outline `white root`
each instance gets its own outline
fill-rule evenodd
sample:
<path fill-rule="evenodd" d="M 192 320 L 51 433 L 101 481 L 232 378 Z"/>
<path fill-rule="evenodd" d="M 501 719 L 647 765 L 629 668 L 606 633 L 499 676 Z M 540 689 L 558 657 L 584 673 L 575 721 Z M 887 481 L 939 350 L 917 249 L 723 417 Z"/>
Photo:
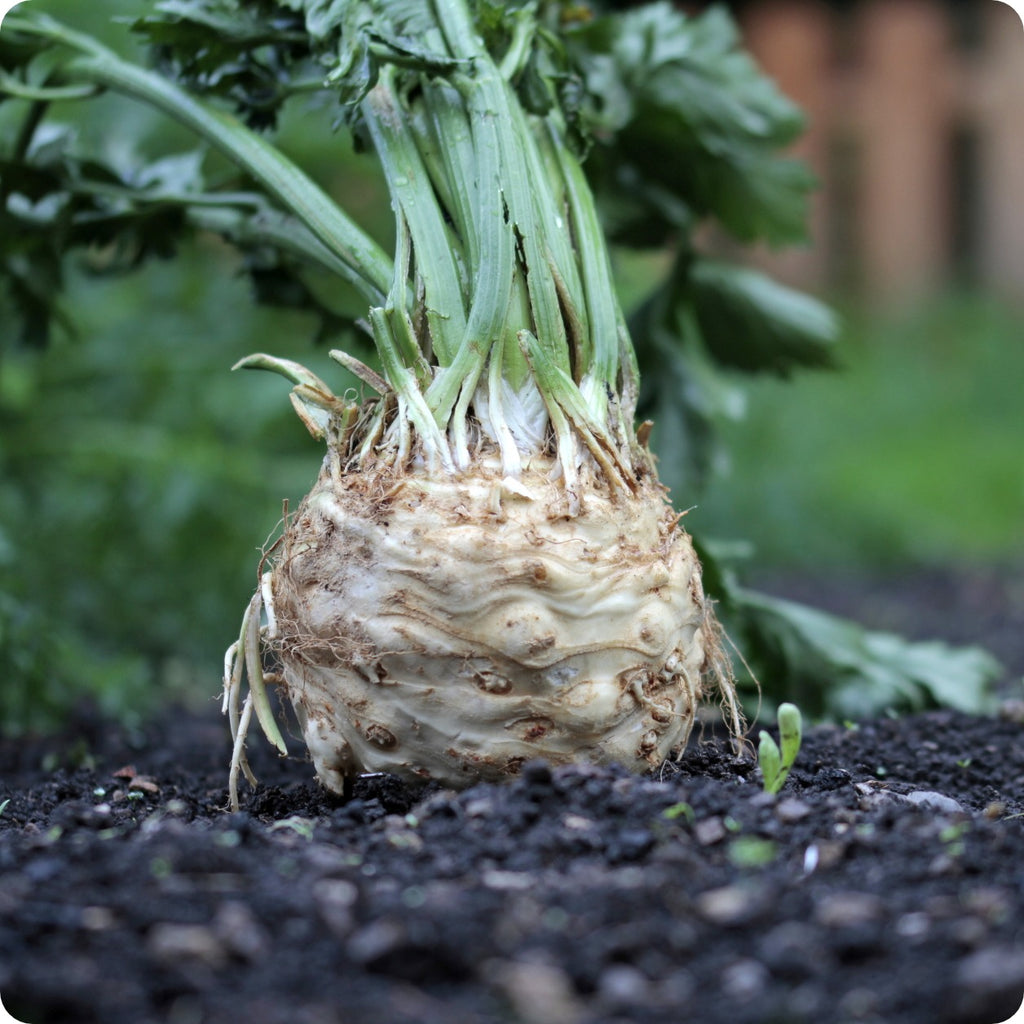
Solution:
<path fill-rule="evenodd" d="M 248 768 L 244 750 L 244 743 L 249 721 L 248 713 L 244 714 L 244 727 L 239 712 L 239 697 L 241 689 L 241 678 L 244 661 L 240 653 L 241 640 L 236 640 L 226 650 L 224 664 L 222 713 L 227 714 L 233 743 L 233 749 L 229 777 L 229 801 L 231 811 L 238 810 L 237 780 L 239 769 L 243 764 Z M 243 615 L 241 634 L 245 635 L 248 628 L 248 621 L 251 604 Z M 246 700 L 246 713 L 250 708 L 250 703 Z"/>
<path fill-rule="evenodd" d="M 244 749 L 245 739 L 251 719 L 252 707 L 251 693 L 246 697 L 239 722 L 239 730 L 234 736 L 233 748 L 229 776 L 230 810 L 239 811 L 238 786 L 238 776 L 240 768 L 251 785 L 255 786 L 256 780 L 248 764 Z"/>
<path fill-rule="evenodd" d="M 239 638 L 225 651 L 222 712 L 228 715 L 233 745 L 229 777 L 230 810 L 239 810 L 238 777 L 240 770 L 253 787 L 257 782 L 245 755 L 245 740 L 254 710 L 266 738 L 283 754 L 287 753 L 286 747 L 275 720 L 266 687 L 267 678 L 262 669 L 261 645 L 263 640 L 276 638 L 277 626 L 274 611 L 270 573 L 265 573 L 243 616 Z M 249 691 L 239 712 L 239 707 L 242 687 L 243 667 L 248 677 Z M 260 624 L 261 617 L 265 612 L 268 623 L 265 627 Z"/>
<path fill-rule="evenodd" d="M 278 634 L 272 591 L 272 575 L 269 571 L 262 575 L 260 589 L 263 611 L 267 619 L 267 624 L 265 628 L 265 636 L 271 639 L 277 638 Z"/>
<path fill-rule="evenodd" d="M 238 641 L 234 641 L 227 649 L 224 656 L 223 685 L 222 714 L 230 714 L 235 692 L 238 684 L 234 680 L 234 670 L 237 663 Z M 236 730 L 233 724 L 232 729 L 233 735 Z"/>

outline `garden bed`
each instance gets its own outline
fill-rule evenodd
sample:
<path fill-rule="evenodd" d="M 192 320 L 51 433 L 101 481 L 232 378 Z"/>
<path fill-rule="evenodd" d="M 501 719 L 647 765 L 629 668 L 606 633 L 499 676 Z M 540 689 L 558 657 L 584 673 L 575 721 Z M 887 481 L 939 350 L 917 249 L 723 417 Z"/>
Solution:
<path fill-rule="evenodd" d="M 973 718 L 945 710 L 809 730 L 796 767 L 778 797 L 763 795 L 753 763 L 708 734 L 682 758 L 646 778 L 588 766 L 553 770 L 536 762 L 506 786 L 480 785 L 463 792 L 411 789 L 387 777 L 360 779 L 348 801 L 324 793 L 301 758 L 278 760 L 253 742 L 252 760 L 262 783 L 238 814 L 227 813 L 228 730 L 216 712 L 173 713 L 137 732 L 121 730 L 83 712 L 67 739 L 0 743 L 0 956 L 0 995 L 11 1014 L 32 1024 L 249 1021 L 253 1024 L 530 1021 L 548 1023 L 644 1021 L 979 1024 L 1007 1019 L 1024 996 L 1024 720 L 1011 687 L 998 717 Z M 1020 677 L 1020 631 L 1004 629 L 1005 603 L 985 621 L 1014 680 Z"/>

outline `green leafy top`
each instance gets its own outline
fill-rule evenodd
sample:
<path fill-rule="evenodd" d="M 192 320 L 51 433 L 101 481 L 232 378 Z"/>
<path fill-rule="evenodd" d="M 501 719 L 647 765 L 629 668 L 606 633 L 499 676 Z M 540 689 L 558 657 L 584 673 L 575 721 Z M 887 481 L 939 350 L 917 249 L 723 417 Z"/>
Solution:
<path fill-rule="evenodd" d="M 759 71 L 740 46 L 736 27 L 723 8 L 711 8 L 698 18 L 689 18 L 664 1 L 609 17 L 595 19 L 568 36 L 570 51 L 585 86 L 584 122 L 596 140 L 593 156 L 595 171 L 606 187 L 624 197 L 611 228 L 613 236 L 658 245 L 710 215 L 740 241 L 764 240 L 779 244 L 806 240 L 805 198 L 814 181 L 804 165 L 778 155 L 803 132 L 803 115 Z"/>
<path fill-rule="evenodd" d="M 577 441 L 622 485 L 644 461 L 632 438 L 633 413 L 674 410 L 686 476 L 698 483 L 711 458 L 714 419 L 723 412 L 714 367 L 786 373 L 798 365 L 828 365 L 836 324 L 823 306 L 749 271 L 704 259 L 694 250 L 693 232 L 708 219 L 741 241 L 793 242 L 802 236 L 810 175 L 778 152 L 801 131 L 801 116 L 742 52 L 734 24 L 719 8 L 691 18 L 660 2 L 622 12 L 560 2 L 361 0 L 164 0 L 132 27 L 152 48 L 154 72 L 122 59 L 97 42 L 31 11 L 4 21 L 0 94 L 23 110 L 17 137 L 2 155 L 2 266 L 29 340 L 44 341 L 67 249 L 106 246 L 117 270 L 168 252 L 187 231 L 216 230 L 243 251 L 261 299 L 318 307 L 328 334 L 340 326 L 338 305 L 309 285 L 311 267 L 342 278 L 371 304 L 368 324 L 401 414 L 448 466 L 465 465 L 474 421 L 499 445 L 508 471 L 539 436 L 553 435 L 564 464 L 578 463 Z M 392 195 L 398 241 L 392 258 L 330 197 L 259 134 L 273 128 L 287 100 L 302 95 L 323 97 L 359 141 L 375 150 Z M 178 120 L 235 163 L 243 177 L 208 183 L 194 153 L 164 164 L 127 166 L 114 152 L 81 152 L 71 135 L 47 125 L 52 100 L 93 95 L 99 89 L 129 94 Z M 671 269 L 627 324 L 615 298 L 608 244 L 665 250 L 673 254 Z M 658 373 L 638 392 L 635 354 Z"/>

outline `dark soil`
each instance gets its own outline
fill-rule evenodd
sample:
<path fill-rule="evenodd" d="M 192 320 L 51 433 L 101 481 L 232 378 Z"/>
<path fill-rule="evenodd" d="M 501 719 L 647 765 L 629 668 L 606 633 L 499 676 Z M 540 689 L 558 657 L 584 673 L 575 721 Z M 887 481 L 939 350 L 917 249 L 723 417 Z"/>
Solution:
<path fill-rule="evenodd" d="M 30 1024 L 222 1024 L 535 1022 L 539 1024 L 602 1022 L 989 1024 L 1009 1018 L 1024 998 L 1024 715 L 1016 698 L 1024 665 L 1024 615 L 1010 629 L 1006 594 L 994 604 L 980 601 L 970 638 L 932 629 L 930 634 L 991 643 L 1010 669 L 1002 716 L 976 719 L 945 711 L 810 730 L 791 778 L 778 798 L 763 795 L 755 766 L 710 737 L 650 777 L 585 766 L 554 770 L 536 762 L 506 786 L 480 785 L 464 792 L 411 789 L 387 777 L 360 779 L 348 801 L 323 793 L 300 758 L 281 761 L 250 743 L 261 785 L 239 814 L 226 813 L 227 728 L 218 715 L 175 712 L 135 734 L 82 714 L 71 740 L 0 743 L 0 994 L 11 1015 Z M 932 584 L 912 592 L 919 625 L 938 621 L 949 592 Z"/>

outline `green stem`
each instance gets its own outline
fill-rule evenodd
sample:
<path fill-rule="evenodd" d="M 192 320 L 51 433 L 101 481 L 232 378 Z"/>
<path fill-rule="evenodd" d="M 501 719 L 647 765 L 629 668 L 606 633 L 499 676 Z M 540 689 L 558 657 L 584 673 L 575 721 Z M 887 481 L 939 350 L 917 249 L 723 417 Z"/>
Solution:
<path fill-rule="evenodd" d="M 515 22 L 511 42 L 500 64 L 500 73 L 505 80 L 510 82 L 526 65 L 530 56 L 531 46 L 536 30 L 536 22 L 533 10 L 527 6 L 514 13 Z"/>
<path fill-rule="evenodd" d="M 386 177 L 397 217 L 404 217 L 411 233 L 417 273 L 423 280 L 427 305 L 426 312 L 434 352 L 441 366 L 450 361 L 465 332 L 465 315 L 462 286 L 454 254 L 455 248 L 427 170 L 421 159 L 408 123 L 408 117 L 393 87 L 394 68 L 382 68 L 379 82 L 363 100 L 363 112 Z"/>
<path fill-rule="evenodd" d="M 74 184 L 74 190 L 80 193 L 123 200 L 136 205 L 173 205 L 183 207 L 188 222 L 201 229 L 221 235 L 239 245 L 253 246 L 268 243 L 281 251 L 344 277 L 348 276 L 347 269 L 338 256 L 326 246 L 298 219 L 270 205 L 262 194 L 251 192 L 199 193 L 160 191 L 144 192 L 124 186 L 85 181 Z"/>
<path fill-rule="evenodd" d="M 568 368 L 568 349 L 558 296 L 552 277 L 546 270 L 549 250 L 561 232 L 556 228 L 561 219 L 554 207 L 549 178 L 540 164 L 535 137 L 526 122 L 518 103 L 510 97 L 509 87 L 476 32 L 465 0 L 444 0 L 435 4 L 437 17 L 453 55 L 472 64 L 472 74 L 455 75 L 454 81 L 472 108 L 493 119 L 498 127 L 496 135 L 496 154 L 500 163 L 502 199 L 502 223 L 507 222 L 512 232 L 520 264 L 519 272 L 525 276 L 531 306 L 532 324 L 509 325 L 516 329 L 532 329 L 553 359 Z M 515 346 L 508 345 L 506 351 L 511 358 Z M 477 159 L 482 156 L 477 146 Z"/>
<path fill-rule="evenodd" d="M 494 85 L 488 69 L 463 88 L 471 134 L 476 181 L 470 211 L 474 241 L 467 251 L 469 257 L 472 299 L 463 338 L 455 359 L 462 377 L 461 396 L 456 407 L 456 437 L 463 438 L 468 406 L 489 354 L 497 345 L 501 347 L 509 313 L 516 267 L 513 228 L 509 222 L 503 172 L 503 132 L 499 114 L 491 101 Z M 443 412 L 449 405 L 453 391 L 441 386 L 428 397 L 433 407 Z M 464 442 L 459 442 L 456 455 L 465 460 Z"/>
<path fill-rule="evenodd" d="M 395 318 L 404 316 L 404 311 L 374 307 L 369 312 L 369 319 L 374 339 L 388 383 L 394 388 L 403 407 L 402 412 L 412 424 L 423 443 L 428 457 L 437 460 L 447 473 L 454 474 L 455 468 L 448 445 L 423 397 L 413 372 L 403 363 L 395 337 Z"/>
<path fill-rule="evenodd" d="M 547 351 L 529 331 L 520 331 L 518 340 L 532 368 L 545 403 L 554 422 L 556 409 L 568 419 L 613 487 L 630 490 L 634 489 L 632 468 L 626 452 L 621 452 L 607 429 L 607 405 L 600 419 L 592 414 L 579 388 L 565 370 L 550 360 Z"/>
<path fill-rule="evenodd" d="M 80 86 L 73 85 L 63 86 L 31 86 L 20 82 L 8 74 L 0 72 L 0 92 L 20 99 L 48 103 L 92 98 L 102 91 L 99 86 L 86 85 Z"/>
<path fill-rule="evenodd" d="M 582 286 L 589 324 L 587 335 L 589 346 L 585 361 L 588 376 L 598 385 L 598 395 L 586 397 L 593 413 L 598 415 L 607 403 L 606 387 L 617 392 L 619 369 L 619 325 L 621 316 L 615 294 L 613 278 L 602 227 L 582 168 L 549 120 L 551 148 L 557 157 L 565 184 L 573 233 L 580 262 Z"/>

